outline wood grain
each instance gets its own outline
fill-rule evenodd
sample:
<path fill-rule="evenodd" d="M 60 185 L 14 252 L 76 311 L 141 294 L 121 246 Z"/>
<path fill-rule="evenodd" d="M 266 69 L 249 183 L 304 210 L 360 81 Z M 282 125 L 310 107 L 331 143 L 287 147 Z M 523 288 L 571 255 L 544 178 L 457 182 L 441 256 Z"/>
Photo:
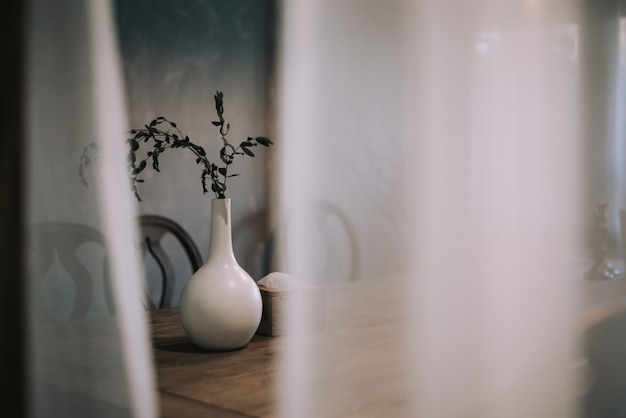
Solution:
<path fill-rule="evenodd" d="M 406 369 L 409 355 L 406 340 L 407 319 L 401 301 L 406 290 L 397 280 L 333 286 L 322 289 L 323 294 L 316 294 L 315 314 L 324 319 L 321 327 L 316 327 L 304 338 L 310 338 L 310 363 L 317 366 L 307 371 L 306 377 L 314 404 L 307 406 L 314 416 L 370 417 L 409 416 L 409 395 L 406 379 Z M 183 416 L 211 417 L 215 416 L 276 417 L 280 411 L 278 392 L 282 355 L 289 345 L 290 336 L 269 337 L 256 335 L 244 349 L 228 352 L 208 352 L 196 348 L 185 334 L 176 308 L 154 311 L 150 314 L 152 335 L 162 413 L 163 418 Z"/>
<path fill-rule="evenodd" d="M 188 416 L 181 411 L 195 411 L 192 416 L 257 417 L 271 417 L 277 415 L 276 404 L 276 377 L 281 346 L 281 339 L 256 335 L 244 349 L 226 352 L 208 352 L 195 347 L 185 333 L 181 325 L 177 307 L 151 312 L 151 327 L 158 382 L 158 387 L 163 417 Z"/>

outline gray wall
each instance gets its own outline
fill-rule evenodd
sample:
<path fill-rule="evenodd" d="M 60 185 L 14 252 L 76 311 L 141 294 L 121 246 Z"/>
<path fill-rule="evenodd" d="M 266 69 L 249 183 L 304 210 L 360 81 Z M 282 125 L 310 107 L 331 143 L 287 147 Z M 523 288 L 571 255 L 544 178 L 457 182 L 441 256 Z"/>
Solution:
<path fill-rule="evenodd" d="M 127 89 L 130 127 L 141 127 L 157 116 L 163 116 L 177 123 L 180 129 L 195 142 L 205 148 L 210 158 L 217 160 L 221 143 L 218 130 L 210 122 L 215 116 L 213 95 L 217 89 L 224 92 L 225 119 L 231 123 L 230 139 L 236 143 L 248 136 L 269 135 L 270 119 L 268 102 L 274 62 L 274 18 L 275 6 L 273 0 L 221 1 L 214 0 L 186 1 L 123 0 L 115 2 L 119 37 Z M 183 150 L 171 150 L 162 157 L 160 174 L 149 170 L 144 177 L 146 181 L 139 189 L 143 200 L 139 205 L 140 212 L 167 216 L 178 222 L 192 235 L 204 258 L 207 254 L 210 237 L 211 194 L 203 195 L 200 180 L 200 170 L 193 155 Z M 232 199 L 233 236 L 236 257 L 241 265 L 257 280 L 263 275 L 263 256 L 267 234 L 266 218 L 268 154 L 272 149 L 259 151 L 255 158 L 242 157 L 234 163 L 232 171 L 242 175 L 229 180 L 227 196 Z M 175 291 L 175 297 L 182 290 L 183 280 Z M 180 265 L 179 275 L 190 275 Z M 122 133 L 116 140 L 124 140 Z"/>

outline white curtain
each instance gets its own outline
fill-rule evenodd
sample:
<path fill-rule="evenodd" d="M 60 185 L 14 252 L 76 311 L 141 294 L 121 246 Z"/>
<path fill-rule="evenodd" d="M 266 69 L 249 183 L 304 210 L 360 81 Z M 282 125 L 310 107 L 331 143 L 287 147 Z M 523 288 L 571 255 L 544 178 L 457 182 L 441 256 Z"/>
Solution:
<path fill-rule="evenodd" d="M 281 400 L 285 417 L 405 416 L 422 417 L 574 417 L 579 411 L 584 358 L 580 344 L 583 276 L 590 260 L 584 258 L 583 232 L 589 223 L 583 212 L 585 166 L 579 130 L 578 73 L 579 10 L 575 1 L 520 0 L 516 1 L 301 1 L 284 2 L 281 54 L 280 206 L 286 225 L 282 243 L 290 270 L 305 284 L 289 306 L 290 334 L 283 363 Z M 337 260 L 356 260 L 352 275 L 337 276 Z M 336 227 L 324 228 L 329 211 L 320 209 L 319 201 L 336 209 Z M 330 282 L 322 300 L 307 286 Z M 293 216 L 313 212 L 319 216 Z"/>
<path fill-rule="evenodd" d="M 28 263 L 28 417 L 156 417 L 153 373 L 142 301 L 142 269 L 136 258 L 132 194 L 128 192 L 123 136 L 127 129 L 124 90 L 111 7 L 108 1 L 93 0 L 48 2 L 34 0 L 27 7 L 27 73 L 26 96 L 28 204 L 27 226 L 29 246 Z M 60 223 L 79 224 L 103 233 L 103 242 L 87 243 L 77 251 L 79 262 L 88 267 L 93 287 L 86 293 L 93 296 L 81 321 L 66 321 L 74 302 L 79 303 L 80 286 L 71 280 L 69 264 L 63 260 L 58 248 L 73 245 L 71 237 L 63 236 L 55 252 L 48 252 L 46 228 Z M 91 182 L 89 189 L 83 186 L 77 171 L 82 151 L 92 140 L 99 146 L 101 164 L 89 166 Z M 113 303 L 106 299 L 108 285 L 111 290 Z"/>

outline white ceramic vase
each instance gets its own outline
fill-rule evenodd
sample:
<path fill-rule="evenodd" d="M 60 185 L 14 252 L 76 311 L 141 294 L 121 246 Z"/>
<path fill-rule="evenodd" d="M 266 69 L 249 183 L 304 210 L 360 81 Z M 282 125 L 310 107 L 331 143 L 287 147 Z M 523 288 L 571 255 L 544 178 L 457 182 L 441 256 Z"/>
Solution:
<path fill-rule="evenodd" d="M 208 258 L 204 265 L 193 275 L 186 285 L 182 293 L 180 303 L 180 315 L 184 329 L 194 343 L 199 347 L 207 350 L 220 351 L 239 349 L 246 345 L 255 333 L 260 323 L 262 312 L 262 300 L 257 284 L 237 263 L 232 248 L 230 199 L 213 199 L 212 204 L 212 224 L 210 247 Z"/>

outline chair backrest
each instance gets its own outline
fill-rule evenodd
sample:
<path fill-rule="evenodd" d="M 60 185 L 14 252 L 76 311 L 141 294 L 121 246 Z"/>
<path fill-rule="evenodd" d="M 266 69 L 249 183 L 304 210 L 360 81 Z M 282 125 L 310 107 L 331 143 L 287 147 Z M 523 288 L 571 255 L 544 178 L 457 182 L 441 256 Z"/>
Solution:
<path fill-rule="evenodd" d="M 356 281 L 359 276 L 359 266 L 361 262 L 358 249 L 357 236 L 345 211 L 332 202 L 324 200 L 315 200 L 308 203 L 305 209 L 297 212 L 291 212 L 286 219 L 286 223 L 278 228 L 284 228 L 282 234 L 286 236 L 286 242 L 290 242 L 292 235 L 296 233 L 298 224 L 314 226 L 310 231 L 316 237 L 308 237 L 316 243 L 316 248 L 322 248 L 326 251 L 310 251 L 307 255 L 310 259 L 311 267 L 318 284 L 335 284 Z M 270 235 L 265 248 L 264 263 L 265 274 L 274 271 L 291 271 L 294 257 L 293 246 L 287 245 L 281 249 L 284 253 L 277 257 L 277 231 L 273 231 Z"/>
<path fill-rule="evenodd" d="M 202 258 L 198 249 L 190 235 L 176 222 L 168 218 L 157 215 L 140 215 L 139 222 L 143 238 L 144 247 L 147 253 L 155 260 L 161 274 L 161 294 L 158 303 L 154 303 L 148 296 L 148 307 L 152 309 L 165 307 L 173 305 L 173 289 L 175 281 L 175 270 L 171 259 L 164 249 L 161 243 L 162 238 L 170 233 L 180 243 L 188 258 L 193 272 L 197 271 L 202 264 Z"/>
<path fill-rule="evenodd" d="M 36 259 L 34 261 L 36 272 L 40 280 L 38 288 L 34 295 L 39 311 L 40 319 L 50 320 L 50 315 L 45 313 L 43 292 L 41 288 L 44 279 L 54 263 L 55 252 L 58 260 L 68 273 L 76 288 L 76 295 L 69 315 L 68 320 L 76 320 L 85 318 L 94 298 L 94 279 L 90 271 L 78 257 L 77 252 L 85 244 L 92 243 L 104 249 L 103 271 L 102 276 L 103 280 L 104 298 L 108 312 L 114 314 L 114 306 L 111 287 L 109 269 L 103 236 L 100 232 L 86 225 L 68 222 L 51 222 L 35 225 L 32 236 Z"/>

